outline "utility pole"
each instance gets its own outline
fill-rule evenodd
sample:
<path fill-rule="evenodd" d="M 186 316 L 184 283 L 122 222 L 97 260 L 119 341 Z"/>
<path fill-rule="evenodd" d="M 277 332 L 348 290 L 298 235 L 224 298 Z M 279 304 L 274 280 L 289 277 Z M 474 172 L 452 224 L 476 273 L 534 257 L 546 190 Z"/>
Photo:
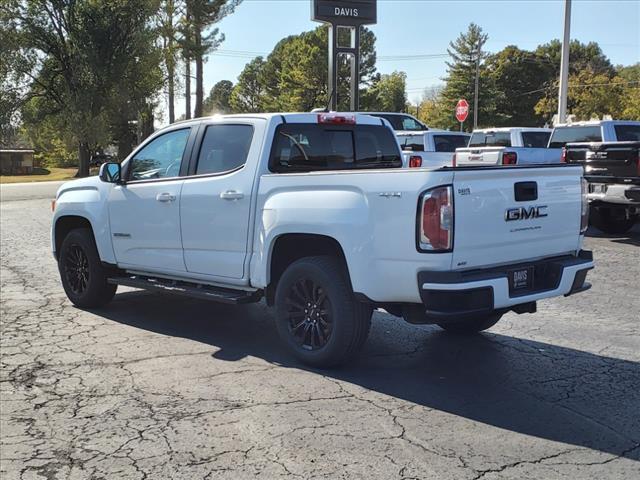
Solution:
<path fill-rule="evenodd" d="M 561 66 L 559 86 L 558 111 L 558 123 L 566 123 L 567 107 L 568 83 L 569 63 L 570 33 L 571 0 L 565 0 L 564 19 L 564 33 L 562 47 L 561 62 Z"/>
<path fill-rule="evenodd" d="M 474 109 L 473 130 L 477 129 L 478 119 L 478 108 L 479 86 L 479 65 L 481 53 L 481 50 L 479 46 L 477 53 L 476 62 L 475 84 L 474 91 Z"/>

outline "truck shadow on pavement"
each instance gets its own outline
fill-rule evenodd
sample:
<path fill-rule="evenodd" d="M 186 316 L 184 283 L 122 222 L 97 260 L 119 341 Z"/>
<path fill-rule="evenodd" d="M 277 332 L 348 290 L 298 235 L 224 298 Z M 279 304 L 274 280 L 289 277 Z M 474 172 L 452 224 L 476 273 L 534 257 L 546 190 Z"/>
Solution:
<path fill-rule="evenodd" d="M 429 326 L 417 327 L 384 313 L 375 312 L 371 335 L 363 352 L 352 364 L 333 370 L 313 370 L 295 361 L 280 344 L 270 310 L 263 304 L 244 306 L 229 306 L 173 297 L 164 297 L 142 292 L 126 292 L 118 295 L 109 307 L 96 313 L 110 320 L 163 335 L 184 338 L 212 346 L 212 361 L 239 361 L 247 357 L 256 357 L 276 365 L 313 372 L 409 402 L 455 415 L 513 432 L 600 451 L 640 461 L 640 363 L 549 344 L 489 332 L 471 337 L 455 337 Z"/>
<path fill-rule="evenodd" d="M 613 243 L 633 245 L 634 246 L 640 246 L 640 223 L 637 223 L 631 230 L 623 234 L 608 234 L 603 232 L 592 226 L 586 232 L 587 237 L 594 238 L 610 239 Z"/>

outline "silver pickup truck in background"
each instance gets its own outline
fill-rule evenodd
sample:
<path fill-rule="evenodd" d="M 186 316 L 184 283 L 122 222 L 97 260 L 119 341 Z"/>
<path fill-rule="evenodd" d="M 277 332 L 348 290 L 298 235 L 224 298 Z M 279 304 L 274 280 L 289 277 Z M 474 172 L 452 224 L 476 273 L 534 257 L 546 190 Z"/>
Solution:
<path fill-rule="evenodd" d="M 431 167 L 435 168 L 452 166 L 453 155 L 457 148 L 466 147 L 470 138 L 469 134 L 462 132 L 456 132 L 444 130 L 431 130 L 423 132 L 395 132 L 401 148 L 403 152 L 403 166 L 412 168 L 423 167 Z"/>
<path fill-rule="evenodd" d="M 483 165 L 487 166 L 506 165 L 526 165 L 560 163 L 561 157 L 561 148 L 548 148 L 548 143 L 552 130 L 545 128 L 531 128 L 520 127 L 516 128 L 493 128 L 474 131 L 467 147 L 455 149 L 455 166 L 462 166 Z"/>

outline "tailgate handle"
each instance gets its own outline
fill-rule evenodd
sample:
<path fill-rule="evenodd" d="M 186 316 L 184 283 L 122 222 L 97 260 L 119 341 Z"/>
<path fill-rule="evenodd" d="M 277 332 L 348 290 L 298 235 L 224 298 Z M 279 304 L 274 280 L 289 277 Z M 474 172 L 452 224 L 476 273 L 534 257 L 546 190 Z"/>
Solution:
<path fill-rule="evenodd" d="M 533 201 L 538 199 L 538 191 L 537 182 L 533 181 L 526 182 L 518 182 L 514 184 L 514 192 L 516 201 Z"/>

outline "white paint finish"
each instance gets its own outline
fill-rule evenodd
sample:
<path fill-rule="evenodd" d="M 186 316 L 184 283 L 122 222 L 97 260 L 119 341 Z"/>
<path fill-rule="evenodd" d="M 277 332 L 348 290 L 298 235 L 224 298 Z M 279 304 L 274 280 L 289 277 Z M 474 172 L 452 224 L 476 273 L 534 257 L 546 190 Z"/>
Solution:
<path fill-rule="evenodd" d="M 423 136 L 424 151 L 419 151 L 403 150 L 402 157 L 404 167 L 409 167 L 409 158 L 412 156 L 419 156 L 422 160 L 422 168 L 430 168 L 451 167 L 454 152 L 437 152 L 435 142 L 434 136 L 464 136 L 468 140 L 471 136 L 465 133 L 443 130 L 432 130 L 421 132 L 396 132 L 396 136 L 399 142 L 401 147 L 405 137 L 418 136 Z"/>
<path fill-rule="evenodd" d="M 575 252 L 580 249 L 581 182 L 582 167 L 554 167 L 556 168 L 524 169 L 457 170 L 455 174 L 454 185 L 454 200 L 455 220 L 454 251 L 452 269 L 457 270 L 513 263 Z M 505 222 L 506 209 L 521 207 L 528 208 L 534 206 L 546 206 L 547 217 L 541 218 Z M 520 181 L 536 181 L 538 186 L 538 200 L 525 202 L 515 202 L 514 184 Z M 469 194 L 460 194 L 467 190 Z"/>
<path fill-rule="evenodd" d="M 493 146 L 460 148 L 456 149 L 456 166 L 463 166 L 481 165 L 485 166 L 501 165 L 504 154 L 508 152 L 514 152 L 517 156 L 517 165 L 546 164 L 560 163 L 561 157 L 561 149 L 557 148 L 539 148 L 525 147 L 522 134 L 528 132 L 553 132 L 548 128 L 519 127 L 517 128 L 492 128 L 475 130 L 474 132 L 509 132 L 511 145 L 510 147 Z"/>
<path fill-rule="evenodd" d="M 229 120 L 208 123 L 208 125 L 231 124 L 251 125 L 254 129 L 252 141 L 245 167 L 227 174 L 201 177 L 186 178 L 182 191 L 181 206 L 181 223 L 185 264 L 189 272 L 206 275 L 220 280 L 245 278 L 245 264 L 248 248 L 251 209 L 255 199 L 254 182 L 262 150 L 266 121 L 259 119 L 254 120 Z M 248 283 L 248 279 L 242 283 Z"/>
<path fill-rule="evenodd" d="M 56 200 L 56 207 L 53 215 L 51 235 L 52 243 L 52 249 L 55 253 L 54 239 L 56 222 L 63 216 L 75 216 L 86 218 L 92 226 L 99 255 L 103 261 L 115 264 L 116 262 L 112 244 L 107 204 L 107 199 L 112 185 L 101 182 L 96 176 L 67 182 L 60 186 L 55 196 Z"/>
<path fill-rule="evenodd" d="M 151 268 L 169 271 L 185 271 L 180 230 L 180 193 L 184 179 L 166 180 L 165 181 L 132 183 L 122 186 L 117 184 L 111 190 L 108 202 L 113 245 L 117 263 L 140 268 Z M 174 201 L 159 201 L 157 197 L 164 194 L 175 197 Z"/>
<path fill-rule="evenodd" d="M 509 287 L 507 277 L 478 281 L 448 284 L 436 283 L 425 283 L 421 286 L 423 290 L 455 291 L 463 291 L 469 289 L 487 287 L 491 287 L 493 291 L 493 302 L 495 308 L 504 308 L 512 306 L 568 294 L 570 291 L 577 272 L 585 269 L 594 267 L 594 262 L 588 262 L 564 268 L 560 283 L 556 289 L 529 295 L 523 295 L 512 297 L 509 294 Z"/>

